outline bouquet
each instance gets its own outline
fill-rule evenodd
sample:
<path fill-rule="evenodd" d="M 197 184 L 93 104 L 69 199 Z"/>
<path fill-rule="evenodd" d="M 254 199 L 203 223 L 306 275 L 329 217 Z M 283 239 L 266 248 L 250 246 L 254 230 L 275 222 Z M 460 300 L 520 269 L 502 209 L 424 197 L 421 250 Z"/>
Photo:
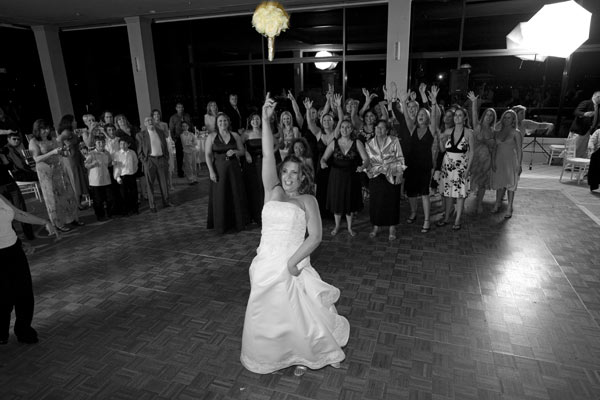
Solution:
<path fill-rule="evenodd" d="M 274 40 L 280 33 L 288 29 L 289 25 L 289 15 L 280 3 L 273 1 L 265 1 L 258 5 L 253 15 L 252 22 L 253 27 L 261 34 L 268 38 L 268 58 L 270 62 L 274 59 Z"/>

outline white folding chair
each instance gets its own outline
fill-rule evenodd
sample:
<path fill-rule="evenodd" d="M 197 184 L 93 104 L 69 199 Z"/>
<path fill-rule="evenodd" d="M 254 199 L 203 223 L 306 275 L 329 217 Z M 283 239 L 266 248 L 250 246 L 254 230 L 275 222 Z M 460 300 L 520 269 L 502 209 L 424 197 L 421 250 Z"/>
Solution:
<path fill-rule="evenodd" d="M 37 200 L 42 201 L 42 199 L 38 184 L 37 182 L 26 182 L 16 181 L 17 185 L 18 185 L 20 190 L 23 195 L 33 193 L 35 196 Z"/>
<path fill-rule="evenodd" d="M 572 181 L 576 169 L 577 171 L 577 183 L 579 184 L 582 178 L 585 174 L 589 167 L 590 159 L 586 158 L 581 158 L 575 157 L 576 147 L 576 138 L 574 137 L 572 138 L 567 138 L 565 142 L 565 151 L 563 159 L 563 166 L 559 180 L 562 181 L 563 174 L 566 169 L 570 168 L 571 174 L 571 179 Z"/>

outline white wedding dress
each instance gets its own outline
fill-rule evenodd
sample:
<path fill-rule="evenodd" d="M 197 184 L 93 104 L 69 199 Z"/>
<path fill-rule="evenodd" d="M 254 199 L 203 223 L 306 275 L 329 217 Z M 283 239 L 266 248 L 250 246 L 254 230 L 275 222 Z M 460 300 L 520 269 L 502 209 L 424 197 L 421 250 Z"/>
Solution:
<path fill-rule="evenodd" d="M 255 257 L 249 269 L 251 290 L 246 311 L 242 339 L 241 362 L 250 371 L 261 374 L 267 374 L 290 366 L 301 365 L 313 369 L 344 361 L 345 355 L 341 348 L 346 345 L 349 335 L 349 322 L 338 314 L 333 304 L 339 299 L 340 290 L 324 282 L 310 264 L 310 259 L 306 258 L 297 266 L 302 271 L 298 277 L 291 276 L 287 268 L 287 261 L 305 239 L 306 223 L 304 211 L 295 204 L 287 202 L 269 201 L 264 205 L 262 213 L 262 238 Z"/>

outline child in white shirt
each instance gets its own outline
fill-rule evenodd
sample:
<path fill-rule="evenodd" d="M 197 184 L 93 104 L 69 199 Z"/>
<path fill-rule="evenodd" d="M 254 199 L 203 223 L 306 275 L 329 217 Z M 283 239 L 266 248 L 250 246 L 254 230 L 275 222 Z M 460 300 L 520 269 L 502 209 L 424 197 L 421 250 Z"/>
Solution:
<path fill-rule="evenodd" d="M 138 159 L 135 151 L 129 149 L 132 142 L 131 136 L 124 136 L 119 139 L 120 150 L 115 154 L 113 163 L 114 167 L 114 179 L 118 182 L 123 203 L 121 206 L 124 213 L 129 216 L 139 213 L 138 206 L 138 194 L 136 180 L 136 175 L 138 167 Z"/>
<path fill-rule="evenodd" d="M 106 220 L 106 216 L 112 217 L 114 210 L 113 198 L 110 186 L 111 182 L 109 168 L 112 162 L 111 156 L 105 149 L 105 137 L 99 135 L 95 137 L 95 149 L 89 152 L 84 163 L 89 172 L 89 183 L 93 204 L 94 211 L 98 221 Z M 106 205 L 106 213 L 105 210 L 105 203 Z"/>

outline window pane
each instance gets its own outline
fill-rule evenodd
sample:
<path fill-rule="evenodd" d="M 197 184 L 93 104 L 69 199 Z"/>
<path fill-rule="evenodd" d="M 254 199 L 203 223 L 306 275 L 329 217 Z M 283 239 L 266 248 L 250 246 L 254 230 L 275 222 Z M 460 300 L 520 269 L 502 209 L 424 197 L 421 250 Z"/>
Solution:
<path fill-rule="evenodd" d="M 33 32 L 29 30 L 25 30 L 0 27 L 0 37 L 11 40 L 3 40 L 3 56 L 0 61 L 0 106 L 9 117 L 16 122 L 23 133 L 31 132 L 33 122 L 39 118 L 43 118 L 52 123 L 51 113 L 45 88 L 45 84 Z M 6 142 L 4 136 L 0 141 L 0 145 Z M 8 56 L 18 54 L 18 57 Z"/>
<path fill-rule="evenodd" d="M 446 2 L 412 2 L 412 8 L 411 31 L 411 52 L 417 52 L 458 50 L 459 46 L 460 32 L 460 24 L 462 12 L 462 0 L 450 0 Z"/>
<path fill-rule="evenodd" d="M 350 7 L 346 8 L 347 38 L 347 55 L 362 54 L 385 54 L 387 50 L 387 37 L 388 7 L 386 3 L 380 5 L 361 7 Z"/>
<path fill-rule="evenodd" d="M 80 118 L 84 113 L 90 113 L 98 117 L 104 110 L 110 110 L 115 114 L 124 113 L 132 124 L 139 126 L 137 103 L 130 57 L 129 44 L 126 27 L 113 27 L 109 28 L 61 32 L 60 36 L 73 105 L 76 117 Z M 108 43 L 110 47 L 105 50 Z"/>

